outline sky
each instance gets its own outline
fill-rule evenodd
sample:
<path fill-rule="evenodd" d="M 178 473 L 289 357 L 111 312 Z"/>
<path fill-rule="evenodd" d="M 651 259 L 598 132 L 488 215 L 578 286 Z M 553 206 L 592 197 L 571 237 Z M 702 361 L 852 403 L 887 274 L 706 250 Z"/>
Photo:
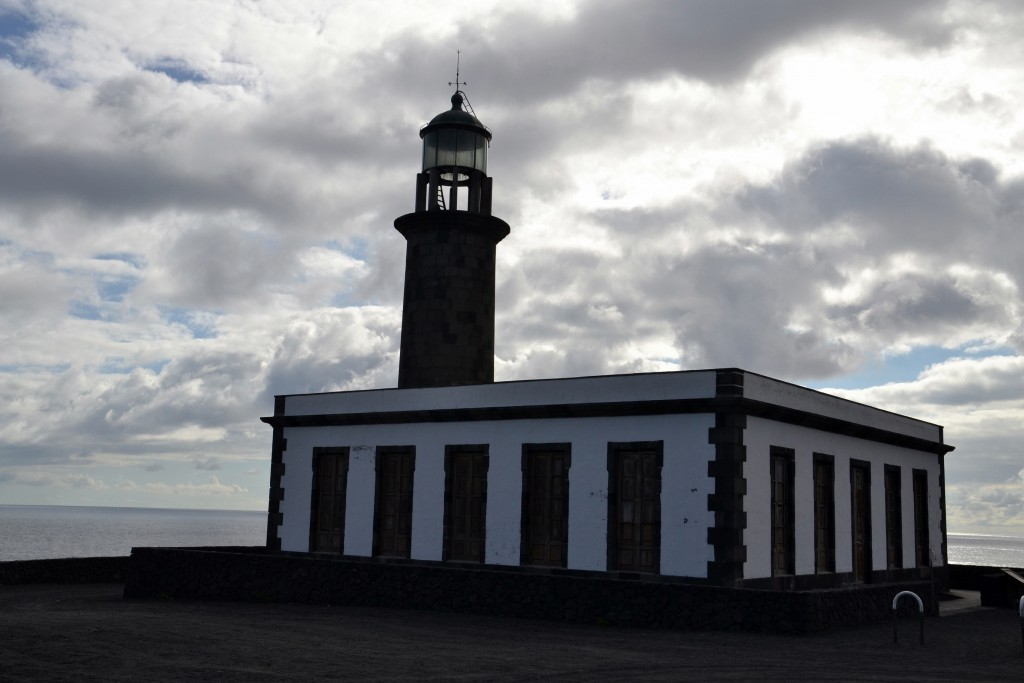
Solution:
<path fill-rule="evenodd" d="M 438 2 L 199 0 L 0 0 L 0 503 L 266 509 L 271 430 L 257 418 L 273 413 L 273 395 L 397 386 L 405 243 L 392 221 L 413 209 L 423 124 L 449 107 L 457 60 L 469 102 L 494 135 L 489 155 L 494 212 L 513 228 L 497 251 L 496 380 L 738 367 L 945 425 L 949 531 L 1024 535 L 1024 19 L 1024 2 L 765 0 L 585 0 Z"/>

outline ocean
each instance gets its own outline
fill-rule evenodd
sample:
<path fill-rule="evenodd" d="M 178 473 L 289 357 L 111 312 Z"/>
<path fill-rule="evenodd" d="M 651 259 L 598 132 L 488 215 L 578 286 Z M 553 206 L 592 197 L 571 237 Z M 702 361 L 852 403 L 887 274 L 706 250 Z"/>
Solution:
<path fill-rule="evenodd" d="M 948 560 L 950 564 L 970 565 L 1024 569 L 1024 538 L 993 535 L 972 535 L 956 533 L 947 533 Z"/>
<path fill-rule="evenodd" d="M 0 505 L 0 561 L 78 557 L 128 556 L 133 546 L 256 546 L 265 544 L 267 513 L 260 511 L 227 511 L 103 507 Z"/>
<path fill-rule="evenodd" d="M 0 561 L 78 557 L 128 556 L 133 546 L 259 546 L 266 542 L 266 513 L 261 511 L 228 511 L 98 507 L 0 505 Z M 949 562 L 955 564 L 1024 568 L 1024 538 L 950 533 L 948 537 Z"/>

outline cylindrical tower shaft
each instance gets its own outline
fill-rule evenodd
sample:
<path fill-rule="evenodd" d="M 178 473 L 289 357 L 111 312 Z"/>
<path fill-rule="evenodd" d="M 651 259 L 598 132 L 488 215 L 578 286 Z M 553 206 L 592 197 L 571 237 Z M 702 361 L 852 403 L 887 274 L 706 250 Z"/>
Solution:
<path fill-rule="evenodd" d="M 403 216 L 395 221 L 395 226 L 407 239 L 407 247 L 399 374 L 399 388 L 446 386 L 492 382 L 494 369 L 495 261 L 497 243 L 510 233 L 509 225 L 495 217 L 462 211 L 421 211 Z"/>

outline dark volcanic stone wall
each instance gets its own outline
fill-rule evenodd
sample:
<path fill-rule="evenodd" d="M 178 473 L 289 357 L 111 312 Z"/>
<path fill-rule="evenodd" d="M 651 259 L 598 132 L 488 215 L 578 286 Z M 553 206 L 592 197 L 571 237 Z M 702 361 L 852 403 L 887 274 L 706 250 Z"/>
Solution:
<path fill-rule="evenodd" d="M 123 581 L 128 565 L 129 557 L 100 557 L 32 560 L 0 562 L 0 585 L 59 583 L 117 583 Z"/>
<path fill-rule="evenodd" d="M 547 573 L 510 568 L 471 568 L 423 562 L 383 562 L 348 559 L 324 559 L 298 554 L 250 554 L 181 549 L 135 548 L 132 553 L 124 597 L 231 600 L 399 607 L 650 628 L 736 630 L 793 633 L 809 633 L 891 617 L 891 599 L 902 589 L 914 590 L 930 605 L 927 583 L 871 585 L 840 589 L 791 592 L 727 588 L 665 580 L 626 579 L 605 574 L 562 571 Z M 912 614 L 909 604 L 901 604 L 905 613 Z"/>
<path fill-rule="evenodd" d="M 433 211 L 409 214 L 396 219 L 395 226 L 406 237 L 407 245 L 399 377 L 399 388 L 446 386 L 492 382 L 494 360 L 495 276 L 496 244 L 510 232 L 507 224 L 495 217 L 456 211 Z"/>

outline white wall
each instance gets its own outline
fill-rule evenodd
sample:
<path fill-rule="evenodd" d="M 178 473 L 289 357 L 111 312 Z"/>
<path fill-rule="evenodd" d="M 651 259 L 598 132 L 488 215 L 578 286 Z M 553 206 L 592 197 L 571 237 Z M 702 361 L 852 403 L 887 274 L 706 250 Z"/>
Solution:
<path fill-rule="evenodd" d="M 523 443 L 571 443 L 572 459 L 570 472 L 568 568 L 604 571 L 607 567 L 607 538 L 608 488 L 607 451 L 609 442 L 664 441 L 664 463 L 662 475 L 662 541 L 661 574 L 705 578 L 707 562 L 713 558 L 713 548 L 707 544 L 707 528 L 713 524 L 713 513 L 707 512 L 707 496 L 713 492 L 713 480 L 707 476 L 708 462 L 714 458 L 714 446 L 708 444 L 708 430 L 714 423 L 713 414 L 591 418 L 295 428 L 286 429 L 285 473 L 281 481 L 283 523 L 279 531 L 283 550 L 308 551 L 312 479 L 311 451 L 316 447 L 350 447 L 346 517 L 345 554 L 371 555 L 375 488 L 374 447 L 414 445 L 416 449 L 411 555 L 413 559 L 441 560 L 443 533 L 444 456 L 445 444 L 489 444 L 489 459 L 485 562 L 495 564 L 519 565 L 522 470 L 521 457 Z"/>
<path fill-rule="evenodd" d="M 747 555 L 743 578 L 771 577 L 771 526 L 770 447 L 775 446 L 793 449 L 795 453 L 795 541 L 796 574 L 814 574 L 813 453 L 834 456 L 835 478 L 835 526 L 836 572 L 852 572 L 852 561 L 850 489 L 850 458 L 870 462 L 871 472 L 872 569 L 886 569 L 885 503 L 884 474 L 885 465 L 901 466 L 903 550 L 903 567 L 915 567 L 912 469 L 922 469 L 928 472 L 929 540 L 937 564 L 941 563 L 941 548 L 938 455 L 758 418 L 749 418 L 744 438 L 747 457 L 744 469 L 747 485 L 744 507 L 747 512 L 747 528 L 744 533 Z"/>

